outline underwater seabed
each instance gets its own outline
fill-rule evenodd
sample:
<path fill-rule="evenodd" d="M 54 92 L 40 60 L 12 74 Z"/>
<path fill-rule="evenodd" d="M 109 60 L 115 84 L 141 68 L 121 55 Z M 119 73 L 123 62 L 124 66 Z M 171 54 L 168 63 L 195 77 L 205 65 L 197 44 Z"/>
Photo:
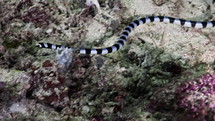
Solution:
<path fill-rule="evenodd" d="M 52 50 L 41 48 L 36 48 L 35 44 L 42 42 L 51 43 L 79 48 L 97 48 L 108 47 L 114 44 L 117 40 L 123 29 L 133 21 L 143 17 L 152 16 L 168 16 L 195 21 L 207 21 L 214 20 L 215 6 L 212 0 L 197 0 L 193 1 L 181 0 L 92 0 L 81 1 L 79 0 L 59 1 L 55 0 L 48 1 L 26 0 L 17 1 L 15 0 L 0 0 L 0 9 L 0 120 L 6 121 L 15 120 L 20 121 L 24 120 L 67 121 L 211 121 L 215 120 L 215 52 L 214 40 L 215 36 L 215 28 L 209 28 L 201 29 L 184 27 L 177 25 L 162 23 L 149 23 L 136 27 L 131 33 L 127 39 L 126 44 L 118 51 L 105 55 L 81 55 L 69 50 Z"/>

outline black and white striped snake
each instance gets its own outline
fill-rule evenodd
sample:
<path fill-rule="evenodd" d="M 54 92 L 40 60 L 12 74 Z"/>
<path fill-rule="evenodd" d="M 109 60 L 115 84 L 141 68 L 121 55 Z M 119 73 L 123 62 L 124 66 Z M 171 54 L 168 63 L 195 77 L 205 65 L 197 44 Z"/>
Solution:
<path fill-rule="evenodd" d="M 53 49 L 57 49 L 59 48 L 61 49 L 68 48 L 75 49 L 73 50 L 81 54 L 104 54 L 111 53 L 118 50 L 124 46 L 122 45 L 125 45 L 126 40 L 133 29 L 139 25 L 151 22 L 161 22 L 177 24 L 183 26 L 197 28 L 207 28 L 214 27 L 215 25 L 215 21 L 202 22 L 192 21 L 180 19 L 170 17 L 162 16 L 150 16 L 152 17 L 147 17 L 139 19 L 134 21 L 127 26 L 125 28 L 122 33 L 121 33 L 119 38 L 117 42 L 113 45 L 109 47 L 105 48 L 97 49 L 92 48 L 90 49 L 82 48 L 84 49 L 77 49 L 65 46 L 52 44 L 48 43 L 40 43 L 36 44 L 36 47 Z"/>

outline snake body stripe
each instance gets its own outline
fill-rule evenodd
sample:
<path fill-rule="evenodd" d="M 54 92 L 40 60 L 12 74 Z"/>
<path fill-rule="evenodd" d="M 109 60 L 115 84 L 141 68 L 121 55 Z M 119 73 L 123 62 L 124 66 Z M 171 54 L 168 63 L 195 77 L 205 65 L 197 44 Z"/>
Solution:
<path fill-rule="evenodd" d="M 148 23 L 151 22 L 160 22 L 176 24 L 183 26 L 197 28 L 210 28 L 215 26 L 215 21 L 201 22 L 196 21 L 192 21 L 181 19 L 169 17 L 163 16 L 150 16 L 152 17 L 147 17 L 136 20 L 131 23 L 127 26 L 125 28 L 123 31 L 120 35 L 118 40 L 115 44 L 111 46 L 106 48 L 96 49 L 93 48 L 89 49 L 85 48 L 81 49 L 77 49 L 66 46 L 58 45 L 47 43 L 40 43 L 36 44 L 36 47 L 54 49 L 61 48 L 61 49 L 65 48 L 69 48 L 73 49 L 79 53 L 82 54 L 105 54 L 114 52 L 118 50 L 124 46 L 122 45 L 125 45 L 126 40 L 133 29 L 138 26 L 142 24 Z"/>

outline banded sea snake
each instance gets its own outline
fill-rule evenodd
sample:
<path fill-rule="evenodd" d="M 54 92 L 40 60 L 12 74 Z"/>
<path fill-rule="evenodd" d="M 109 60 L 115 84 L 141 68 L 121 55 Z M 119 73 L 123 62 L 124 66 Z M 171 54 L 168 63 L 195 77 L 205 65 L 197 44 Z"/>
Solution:
<path fill-rule="evenodd" d="M 161 22 L 177 24 L 183 26 L 197 28 L 210 28 L 215 26 L 215 21 L 202 22 L 194 21 L 190 21 L 182 19 L 175 18 L 163 16 L 150 16 L 152 17 L 147 17 L 136 20 L 131 23 L 127 26 L 125 28 L 122 33 L 121 33 L 119 38 L 117 42 L 113 45 L 109 47 L 105 48 L 97 49 L 92 48 L 90 49 L 82 48 L 84 49 L 77 49 L 65 46 L 52 44 L 48 43 L 40 43 L 36 44 L 36 47 L 54 49 L 58 49 L 58 48 L 62 49 L 66 48 L 70 48 L 77 52 L 77 53 L 84 54 L 104 54 L 111 53 L 118 50 L 123 47 L 124 44 L 125 46 L 126 40 L 133 29 L 138 26 L 142 24 L 148 23 L 151 22 Z"/>

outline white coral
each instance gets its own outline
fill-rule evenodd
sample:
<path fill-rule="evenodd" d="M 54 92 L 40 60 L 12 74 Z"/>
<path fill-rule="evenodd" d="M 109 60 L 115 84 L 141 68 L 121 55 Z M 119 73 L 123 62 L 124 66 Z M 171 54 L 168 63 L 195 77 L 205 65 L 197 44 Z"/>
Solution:
<path fill-rule="evenodd" d="M 56 54 L 56 55 L 58 62 L 58 66 L 61 72 L 65 72 L 70 66 L 72 62 L 72 58 L 73 60 L 72 55 L 72 51 L 73 53 L 72 49 L 66 48 L 62 49 L 57 49 Z"/>
<path fill-rule="evenodd" d="M 17 102 L 19 103 L 15 103 L 13 104 L 9 107 L 9 111 L 13 113 L 18 112 L 24 114 L 28 113 L 27 112 L 27 109 L 25 105 L 21 103 Z"/>
<path fill-rule="evenodd" d="M 99 0 L 86 0 L 86 3 L 84 3 L 88 6 L 90 6 L 95 5 L 98 9 L 99 11 L 100 9 L 100 5 L 98 1 Z"/>

